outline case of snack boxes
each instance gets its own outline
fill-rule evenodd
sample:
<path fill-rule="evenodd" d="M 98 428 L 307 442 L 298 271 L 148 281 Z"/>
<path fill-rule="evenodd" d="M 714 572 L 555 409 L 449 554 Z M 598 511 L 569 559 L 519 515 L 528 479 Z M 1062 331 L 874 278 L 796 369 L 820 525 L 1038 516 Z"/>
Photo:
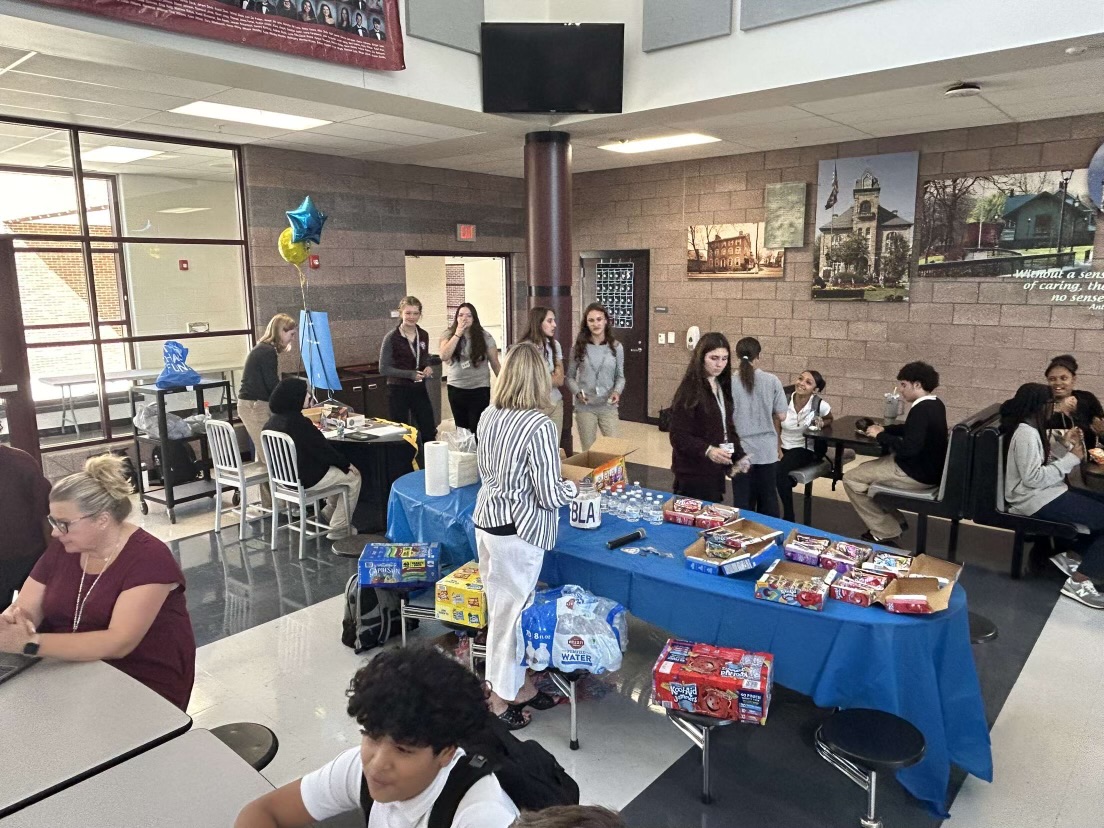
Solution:
<path fill-rule="evenodd" d="M 693 525 L 700 529 L 715 529 L 740 517 L 739 509 L 717 504 L 708 504 L 695 516 Z"/>
<path fill-rule="evenodd" d="M 822 553 L 819 560 L 819 567 L 827 569 L 833 569 L 842 575 L 859 566 L 871 556 L 874 550 L 871 546 L 850 541 L 841 540 L 831 544 L 829 548 Z"/>
<path fill-rule="evenodd" d="M 366 543 L 358 562 L 359 582 L 361 586 L 388 587 L 407 587 L 434 584 L 440 579 L 439 563 L 440 545 L 434 542 L 401 544 L 385 543 Z"/>
<path fill-rule="evenodd" d="M 961 566 L 944 560 L 920 554 L 913 559 L 911 568 L 907 574 L 896 577 L 874 600 L 883 605 L 889 612 L 923 614 L 929 614 L 947 609 L 954 586 L 962 570 Z"/>
<path fill-rule="evenodd" d="M 689 526 L 694 526 L 697 517 L 704 509 L 714 504 L 692 498 L 675 496 L 667 500 L 663 507 L 664 518 L 666 522 Z"/>
<path fill-rule="evenodd" d="M 758 653 L 732 648 L 723 648 L 669 638 L 653 668 L 653 696 L 656 702 L 668 709 L 749 723 L 766 724 L 773 684 L 773 656 L 768 653 Z"/>
<path fill-rule="evenodd" d="M 784 554 L 787 559 L 797 563 L 812 566 L 818 566 L 821 554 L 828 549 L 832 541 L 828 538 L 800 532 L 795 528 L 789 532 L 784 542 Z"/>
<path fill-rule="evenodd" d="M 437 582 L 435 593 L 435 612 L 436 619 L 479 629 L 487 626 L 487 603 L 477 563 L 472 560 Z"/>
<path fill-rule="evenodd" d="M 830 586 L 839 574 L 835 571 L 808 566 L 777 558 L 760 576 L 756 583 L 755 598 L 818 611 L 823 609 Z"/>
<path fill-rule="evenodd" d="M 625 457 L 636 449 L 630 441 L 602 436 L 597 438 L 588 451 L 577 453 L 561 461 L 561 472 L 564 477 L 575 482 L 591 481 L 597 491 L 602 491 L 612 486 L 627 483 L 627 473 L 625 463 Z"/>
<path fill-rule="evenodd" d="M 752 569 L 762 561 L 763 555 L 776 544 L 773 538 L 760 541 L 738 550 L 723 546 L 709 544 L 706 537 L 700 537 L 683 550 L 687 566 L 691 570 L 705 573 L 726 576 L 734 575 Z"/>
<path fill-rule="evenodd" d="M 890 576 L 867 572 L 857 569 L 853 569 L 835 580 L 830 587 L 830 595 L 833 599 L 859 606 L 867 607 L 875 603 L 877 597 L 894 579 Z"/>

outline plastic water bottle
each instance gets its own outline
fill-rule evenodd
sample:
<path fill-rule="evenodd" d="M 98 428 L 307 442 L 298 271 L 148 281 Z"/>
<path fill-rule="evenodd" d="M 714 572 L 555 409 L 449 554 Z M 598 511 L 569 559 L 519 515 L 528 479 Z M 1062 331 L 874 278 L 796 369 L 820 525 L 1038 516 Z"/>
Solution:
<path fill-rule="evenodd" d="M 610 513 L 612 510 L 612 505 L 613 493 L 611 488 L 607 487 L 606 489 L 602 490 L 600 507 L 602 514 Z"/>
<path fill-rule="evenodd" d="M 663 522 L 662 504 L 659 500 L 649 496 L 647 501 L 645 518 L 647 522 L 653 525 L 661 525 Z"/>
<path fill-rule="evenodd" d="M 612 511 L 615 517 L 621 518 L 625 517 L 625 496 L 618 491 L 614 496 Z"/>
<path fill-rule="evenodd" d="M 626 504 L 624 517 L 627 522 L 634 523 L 640 522 L 642 514 L 642 509 L 640 500 L 638 496 L 634 495 L 629 497 Z"/>

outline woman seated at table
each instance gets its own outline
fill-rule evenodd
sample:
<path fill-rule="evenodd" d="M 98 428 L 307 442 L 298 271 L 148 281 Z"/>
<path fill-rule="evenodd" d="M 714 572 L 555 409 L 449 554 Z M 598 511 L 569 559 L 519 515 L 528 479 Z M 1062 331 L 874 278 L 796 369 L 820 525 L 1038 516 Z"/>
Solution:
<path fill-rule="evenodd" d="M 1091 392 L 1075 388 L 1078 366 L 1077 360 L 1070 353 L 1053 357 L 1044 373 L 1054 397 L 1053 407 L 1047 423 L 1047 429 L 1067 429 L 1075 427 L 1081 430 L 1087 451 L 1093 449 L 1104 436 L 1104 408 L 1098 398 Z"/>
<path fill-rule="evenodd" d="M 185 579 L 180 566 L 164 543 L 126 519 L 132 509 L 130 486 L 118 457 L 106 455 L 88 459 L 84 470 L 60 480 L 51 490 L 49 520 L 54 538 L 21 589 L 17 601 L 0 616 L 0 651 L 73 661 L 104 660 L 148 687 L 185 711 L 194 681 L 196 645 L 184 595 Z"/>
<path fill-rule="evenodd" d="M 482 483 L 473 514 L 479 566 L 488 605 L 486 680 L 490 686 L 489 707 L 512 730 L 527 726 L 529 719 L 523 708 L 545 709 L 555 704 L 553 697 L 537 691 L 518 656 L 518 630 L 521 613 L 536 587 L 546 550 L 552 549 L 556 544 L 560 506 L 568 504 L 578 491 L 573 482 L 561 479 L 556 426 L 548 416 L 551 381 L 546 361 L 536 345 L 522 341 L 507 352 L 492 404 L 482 415 L 477 456 Z"/>
<path fill-rule="evenodd" d="M 1050 387 L 1037 383 L 1021 385 L 1014 397 L 1001 406 L 1001 430 L 1004 438 L 1005 464 L 1004 494 L 1010 512 L 1059 523 L 1083 525 L 1089 529 L 1089 535 L 1079 535 L 1076 546 L 1080 555 L 1063 552 L 1050 559 L 1068 576 L 1061 593 L 1094 609 L 1104 609 L 1104 595 L 1100 591 L 1104 586 L 1104 499 L 1098 500 L 1086 492 L 1071 490 L 1065 482 L 1066 476 L 1084 460 L 1085 450 L 1076 428 L 1066 435 L 1065 442 L 1049 439 L 1046 426 L 1054 402 Z"/>
<path fill-rule="evenodd" d="M 464 302 L 457 309 L 453 324 L 446 332 L 440 343 L 439 352 L 443 363 L 447 364 L 447 394 L 456 427 L 476 433 L 479 418 L 490 403 L 490 370 L 497 377 L 501 369 L 497 346 L 493 337 L 481 325 L 477 311 L 472 303 Z"/>
<path fill-rule="evenodd" d="M 299 480 L 306 491 L 342 486 L 347 489 L 349 510 L 355 510 L 358 501 L 362 480 L 359 472 L 344 455 L 337 451 L 302 412 L 309 400 L 307 383 L 302 378 L 286 378 L 278 384 L 269 401 L 272 416 L 265 425 L 265 429 L 286 433 L 295 443 Z M 330 528 L 326 536 L 331 540 L 337 540 L 358 532 L 350 523 L 351 519 L 341 495 L 331 495 L 322 511 L 323 518 Z"/>
<path fill-rule="evenodd" d="M 826 382 L 821 374 L 814 370 L 804 370 L 797 378 L 789 394 L 787 412 L 781 423 L 781 441 L 782 455 L 777 468 L 777 489 L 782 506 L 783 518 L 791 522 L 795 521 L 793 494 L 794 481 L 790 476 L 790 472 L 817 462 L 826 452 L 825 448 L 815 445 L 812 450 L 807 447 L 805 430 L 812 426 L 822 428 L 832 420 L 830 405 L 820 395 L 826 387 Z"/>
<path fill-rule="evenodd" d="M 734 427 L 731 382 L 730 347 L 724 335 L 715 331 L 703 335 L 696 346 L 687 369 L 672 401 L 669 437 L 672 448 L 672 469 L 675 478 L 673 488 L 675 494 L 720 503 L 724 501 L 728 475 L 734 464 L 741 464 L 744 471 L 749 466 Z"/>

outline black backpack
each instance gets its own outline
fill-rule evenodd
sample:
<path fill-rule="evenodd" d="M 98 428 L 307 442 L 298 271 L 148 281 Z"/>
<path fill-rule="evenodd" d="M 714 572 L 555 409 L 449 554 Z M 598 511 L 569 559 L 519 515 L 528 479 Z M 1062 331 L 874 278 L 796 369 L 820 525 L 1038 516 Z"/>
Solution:
<path fill-rule="evenodd" d="M 346 600 L 342 628 L 342 644 L 352 648 L 358 654 L 383 644 L 391 638 L 401 633 L 401 622 L 399 598 L 393 591 L 381 590 L 359 584 L 359 575 L 353 574 L 347 583 L 345 594 Z M 408 629 L 416 629 L 417 621 L 410 621 Z"/>
<path fill-rule="evenodd" d="M 161 482 L 169 486 L 178 486 L 196 480 L 202 472 L 202 468 L 190 444 L 185 440 L 166 440 L 163 444 L 166 450 L 165 474 L 167 479 Z M 153 446 L 150 476 L 155 479 L 161 477 L 161 445 Z"/>
<path fill-rule="evenodd" d="M 534 811 L 553 806 L 579 804 L 579 789 L 577 784 L 558 763 L 553 755 L 535 741 L 517 739 L 496 716 L 489 714 L 483 731 L 463 745 L 466 755 L 453 767 L 446 784 L 433 804 L 427 828 L 451 828 L 459 803 L 474 784 L 487 775 L 494 773 L 504 791 L 521 811 Z M 367 826 L 373 802 L 362 774 L 360 800 Z"/>

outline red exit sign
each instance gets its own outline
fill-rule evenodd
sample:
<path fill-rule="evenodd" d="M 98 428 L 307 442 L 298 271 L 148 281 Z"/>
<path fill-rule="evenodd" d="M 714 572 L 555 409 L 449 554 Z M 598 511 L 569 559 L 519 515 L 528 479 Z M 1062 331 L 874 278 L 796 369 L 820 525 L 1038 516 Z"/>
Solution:
<path fill-rule="evenodd" d="M 476 238 L 476 233 L 477 229 L 475 224 L 457 224 L 456 229 L 456 237 L 458 241 L 474 241 Z"/>

